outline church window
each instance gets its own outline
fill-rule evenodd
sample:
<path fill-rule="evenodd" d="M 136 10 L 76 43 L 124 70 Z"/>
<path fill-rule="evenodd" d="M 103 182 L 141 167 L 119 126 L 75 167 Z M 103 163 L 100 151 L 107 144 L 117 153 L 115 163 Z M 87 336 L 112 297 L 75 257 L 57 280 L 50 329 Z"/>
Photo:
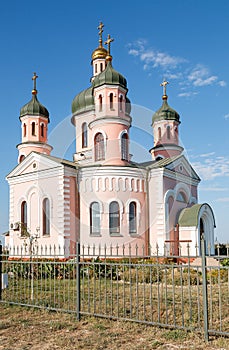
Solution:
<path fill-rule="evenodd" d="M 110 93 L 110 97 L 109 95 L 110 101 L 110 108 L 112 111 L 113 107 L 113 93 Z"/>
<path fill-rule="evenodd" d="M 161 140 L 161 135 L 162 137 L 161 132 L 161 127 L 159 127 L 158 130 L 158 140 Z"/>
<path fill-rule="evenodd" d="M 123 133 L 125 134 L 122 134 L 121 139 L 121 159 L 124 160 L 128 160 L 128 137 L 127 133 Z"/>
<path fill-rule="evenodd" d="M 103 65 L 104 64 L 100 63 L 100 72 L 104 71 L 103 70 Z"/>
<path fill-rule="evenodd" d="M 94 142 L 95 156 L 95 161 L 104 160 L 105 158 L 104 140 L 102 133 L 97 133 L 95 136 Z"/>
<path fill-rule="evenodd" d="M 27 202 L 25 201 L 24 200 L 21 204 L 21 229 L 22 227 L 21 236 L 26 235 L 27 225 Z"/>
<path fill-rule="evenodd" d="M 99 95 L 99 110 L 101 113 L 102 109 L 102 95 Z"/>
<path fill-rule="evenodd" d="M 121 113 L 123 110 L 123 95 L 120 95 L 119 101 L 120 111 Z"/>
<path fill-rule="evenodd" d="M 90 206 L 90 234 L 94 234 L 96 235 L 100 234 L 100 207 L 98 202 L 92 202 Z"/>
<path fill-rule="evenodd" d="M 167 132 L 167 138 L 169 141 L 170 137 L 171 130 L 170 126 L 167 126 L 166 130 Z"/>
<path fill-rule="evenodd" d="M 137 209 L 136 202 L 132 201 L 131 203 L 130 201 L 129 208 L 129 233 L 132 234 L 137 232 L 136 217 L 136 211 Z"/>
<path fill-rule="evenodd" d="M 43 231 L 42 229 L 43 235 L 50 235 L 50 203 L 48 198 L 46 198 L 43 200 L 42 207 L 42 225 Z"/>
<path fill-rule="evenodd" d="M 35 136 L 35 122 L 32 122 L 32 136 Z"/>
<path fill-rule="evenodd" d="M 41 127 L 41 137 L 44 137 L 44 124 L 42 122 Z"/>
<path fill-rule="evenodd" d="M 114 201 L 110 203 L 109 208 L 109 230 L 110 234 L 119 234 L 120 232 L 120 214 L 119 205 L 117 201 Z"/>
<path fill-rule="evenodd" d="M 23 127 L 23 135 L 25 138 L 26 134 L 26 124 L 24 122 Z"/>
<path fill-rule="evenodd" d="M 177 201 L 185 203 L 187 203 L 186 197 L 184 193 L 183 192 L 179 192 L 176 199 L 177 199 Z"/>
<path fill-rule="evenodd" d="M 97 64 L 95 64 L 95 73 L 97 73 Z"/>
<path fill-rule="evenodd" d="M 20 163 L 25 159 L 25 155 L 21 155 L 19 159 L 19 163 Z"/>
<path fill-rule="evenodd" d="M 88 133 L 87 123 L 83 123 L 82 126 L 82 148 L 84 148 L 88 146 L 88 138 L 87 131 Z"/>

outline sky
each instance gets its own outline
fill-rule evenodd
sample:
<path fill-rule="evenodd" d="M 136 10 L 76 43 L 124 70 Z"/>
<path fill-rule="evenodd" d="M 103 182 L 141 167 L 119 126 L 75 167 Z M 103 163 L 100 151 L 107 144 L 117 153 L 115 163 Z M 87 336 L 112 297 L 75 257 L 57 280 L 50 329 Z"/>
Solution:
<path fill-rule="evenodd" d="M 104 41 L 109 33 L 114 40 L 111 46 L 114 68 L 124 75 L 128 82 L 128 94 L 133 106 L 133 126 L 131 131 L 133 159 L 137 161 L 150 160 L 149 149 L 153 146 L 151 121 L 152 115 L 161 105 L 162 89 L 160 85 L 164 78 L 170 82 L 167 88 L 168 102 L 181 116 L 180 132 L 181 142 L 185 150 L 185 155 L 201 178 L 199 189 L 199 202 L 208 202 L 214 210 L 217 225 L 215 235 L 219 242 L 229 242 L 229 56 L 228 36 L 229 32 L 229 2 L 225 0 L 203 0 L 199 1 L 189 0 L 116 1 L 52 1 L 48 0 L 30 1 L 26 0 L 16 1 L 0 1 L 0 39 L 1 43 L 0 72 L 1 127 L 0 208 L 0 232 L 6 232 L 8 228 L 8 214 L 9 202 L 8 185 L 5 177 L 17 164 L 18 153 L 16 147 L 21 140 L 21 127 L 19 119 L 20 108 L 30 100 L 31 96 L 33 71 L 37 73 L 38 99 L 50 112 L 49 143 L 54 146 L 53 155 L 71 159 L 74 152 L 74 127 L 70 124 L 71 110 L 71 103 L 75 95 L 89 86 L 92 73 L 91 62 L 91 54 L 98 45 L 98 25 L 101 20 L 104 24 Z"/>

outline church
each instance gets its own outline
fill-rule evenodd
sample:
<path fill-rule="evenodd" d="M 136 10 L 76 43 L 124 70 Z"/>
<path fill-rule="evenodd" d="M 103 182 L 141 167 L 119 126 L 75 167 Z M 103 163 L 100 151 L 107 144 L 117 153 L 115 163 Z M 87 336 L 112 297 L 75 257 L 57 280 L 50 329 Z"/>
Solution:
<path fill-rule="evenodd" d="M 128 249 L 138 247 L 141 255 L 153 255 L 157 251 L 160 255 L 187 254 L 187 243 L 190 247 L 188 253 L 195 256 L 200 254 L 200 237 L 204 233 L 208 253 L 214 253 L 214 236 L 215 220 L 212 208 L 206 203 L 198 203 L 198 186 L 200 178 L 183 154 L 183 149 L 179 143 L 180 114 L 168 105 L 167 86 L 168 82 L 162 82 L 163 91 L 162 104 L 149 122 L 152 126 L 154 143 L 149 151 L 152 157 L 151 161 L 139 163 L 132 161 L 129 151 L 130 138 L 129 133 L 132 124 L 131 109 L 126 78 L 113 67 L 111 52 L 112 38 L 108 34 L 107 41 L 103 41 L 103 23 L 99 24 L 99 46 L 91 53 L 92 76 L 88 88 L 77 94 L 72 101 L 72 116 L 71 121 L 76 133 L 76 150 L 72 160 L 63 159 L 52 155 L 52 146 L 48 144 L 49 111 L 38 101 L 36 84 L 37 76 L 34 72 L 32 96 L 31 100 L 20 109 L 21 135 L 21 143 L 17 145 L 18 153 L 18 165 L 6 176 L 9 186 L 10 203 L 9 214 L 9 232 L 5 239 L 9 247 L 22 246 L 25 238 L 25 231 L 36 238 L 39 247 L 55 245 L 63 248 L 67 255 L 72 254 L 76 242 L 93 247 L 121 247 L 128 255 Z"/>

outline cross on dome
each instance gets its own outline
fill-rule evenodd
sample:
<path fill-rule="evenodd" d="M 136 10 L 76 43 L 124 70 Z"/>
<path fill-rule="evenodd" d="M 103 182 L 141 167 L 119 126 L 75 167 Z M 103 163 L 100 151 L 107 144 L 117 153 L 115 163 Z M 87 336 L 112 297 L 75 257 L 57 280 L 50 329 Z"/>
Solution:
<path fill-rule="evenodd" d="M 99 31 L 99 44 L 101 48 L 102 46 L 102 36 L 104 24 L 101 22 L 100 22 L 99 26 L 97 28 Z"/>
<path fill-rule="evenodd" d="M 112 41 L 113 43 L 114 39 L 110 37 L 110 34 L 108 34 L 108 36 L 107 41 L 103 44 L 107 45 L 108 49 L 107 48 L 108 54 L 109 57 L 110 55 L 110 45 Z"/>
<path fill-rule="evenodd" d="M 36 85 L 36 80 L 38 77 L 36 74 L 36 72 L 34 72 L 32 79 L 34 83 L 34 88 L 33 86 L 32 94 L 35 95 L 37 94 Z"/>
<path fill-rule="evenodd" d="M 170 83 L 164 79 L 164 81 L 159 85 L 162 86 L 163 86 L 163 99 L 167 99 L 166 88 L 166 86 Z"/>

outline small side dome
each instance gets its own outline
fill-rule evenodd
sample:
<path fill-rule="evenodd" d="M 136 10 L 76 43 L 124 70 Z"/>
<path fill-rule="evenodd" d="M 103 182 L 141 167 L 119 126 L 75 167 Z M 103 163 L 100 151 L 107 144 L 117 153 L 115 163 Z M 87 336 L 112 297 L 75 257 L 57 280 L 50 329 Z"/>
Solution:
<path fill-rule="evenodd" d="M 94 50 L 92 54 L 92 60 L 99 59 L 105 59 L 107 55 L 107 51 L 104 47 L 100 46 Z"/>
<path fill-rule="evenodd" d="M 167 99 L 163 98 L 163 103 L 161 107 L 158 111 L 156 111 L 152 118 L 152 124 L 157 121 L 164 120 L 173 120 L 178 122 L 179 124 L 180 122 L 180 117 L 178 113 L 168 105 Z"/>
<path fill-rule="evenodd" d="M 84 90 L 74 97 L 72 104 L 72 114 L 74 114 L 84 112 L 91 110 L 95 108 L 93 92 L 93 88 L 91 87 L 87 88 L 89 89 Z"/>
<path fill-rule="evenodd" d="M 37 98 L 36 94 L 33 94 L 32 99 L 26 104 L 21 108 L 20 113 L 20 117 L 22 117 L 26 115 L 36 115 L 43 116 L 49 119 L 49 113 L 47 109 L 41 104 Z"/>
<path fill-rule="evenodd" d="M 112 62 L 108 61 L 106 69 L 94 78 L 93 84 L 94 88 L 105 84 L 112 85 L 117 85 L 121 86 L 126 89 L 127 89 L 127 82 L 125 78 L 118 72 L 113 68 L 111 63 Z"/>

